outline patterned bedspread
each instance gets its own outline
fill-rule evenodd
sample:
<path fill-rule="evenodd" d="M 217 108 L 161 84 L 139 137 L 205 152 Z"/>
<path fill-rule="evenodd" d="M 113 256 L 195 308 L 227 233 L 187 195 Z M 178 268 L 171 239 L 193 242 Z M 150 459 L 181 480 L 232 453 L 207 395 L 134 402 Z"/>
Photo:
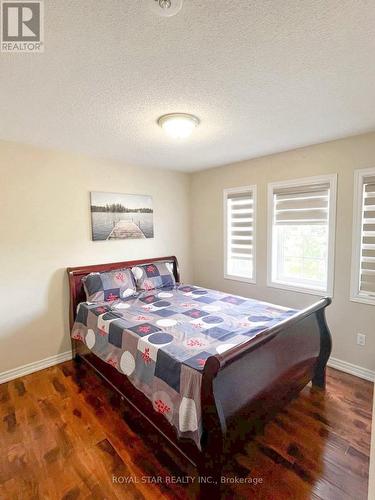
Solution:
<path fill-rule="evenodd" d="M 202 431 L 200 394 L 202 371 L 208 356 L 223 352 L 254 337 L 260 332 L 294 314 L 294 310 L 250 299 L 188 285 L 178 285 L 172 289 L 162 289 L 143 292 L 127 300 L 98 303 L 81 303 L 78 307 L 76 321 L 72 330 L 72 337 L 85 343 L 93 353 L 128 377 L 130 381 L 152 401 L 154 409 L 165 416 L 176 429 L 179 436 L 192 438 L 199 448 Z"/>

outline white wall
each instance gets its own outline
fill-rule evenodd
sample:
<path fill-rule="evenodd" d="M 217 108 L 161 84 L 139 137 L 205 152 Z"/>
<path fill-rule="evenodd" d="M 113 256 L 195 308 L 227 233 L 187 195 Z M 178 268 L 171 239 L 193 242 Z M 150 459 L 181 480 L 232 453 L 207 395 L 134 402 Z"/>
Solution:
<path fill-rule="evenodd" d="M 180 261 L 183 278 L 189 282 L 191 275 L 191 268 L 189 252 L 189 197 L 190 181 L 188 175 L 164 170 L 144 170 L 113 162 L 95 160 L 85 157 L 44 150 L 12 143 L 0 142 L 0 306 L 1 310 L 0 329 L 0 373 L 68 350 L 70 346 L 68 323 L 68 290 L 66 268 L 72 266 L 171 255 L 177 255 Z M 153 195 L 155 239 L 100 242 L 91 242 L 89 191 L 103 191 Z"/>
<path fill-rule="evenodd" d="M 267 257 L 267 183 L 277 181 L 330 173 L 338 173 L 338 189 L 336 239 L 334 296 L 333 303 L 327 310 L 328 321 L 333 337 L 333 356 L 340 359 L 375 371 L 375 306 L 354 303 L 349 300 L 352 239 L 353 173 L 355 169 L 375 166 L 375 133 L 373 133 L 246 161 L 195 173 L 192 177 L 192 255 L 194 266 L 194 281 L 201 285 L 219 289 L 284 305 L 301 308 L 317 300 L 316 296 L 266 287 Z M 257 225 L 257 284 L 253 285 L 224 279 L 223 272 L 223 188 L 244 186 L 256 183 L 258 187 Z M 356 345 L 357 331 L 367 335 L 367 344 L 364 348 Z"/>

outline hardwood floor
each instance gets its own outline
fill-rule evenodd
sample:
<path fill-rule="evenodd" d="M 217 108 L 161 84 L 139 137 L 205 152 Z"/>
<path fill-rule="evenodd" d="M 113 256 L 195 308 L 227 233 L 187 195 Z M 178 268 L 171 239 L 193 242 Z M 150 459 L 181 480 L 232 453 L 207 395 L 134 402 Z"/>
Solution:
<path fill-rule="evenodd" d="M 85 368 L 77 369 L 73 362 L 65 363 L 0 385 L 0 499 L 121 499 L 194 498 L 197 494 L 197 480 L 194 469 L 168 447 L 161 446 L 155 433 L 115 396 L 97 376 Z M 227 464 L 225 476 L 230 483 L 223 487 L 222 498 L 246 498 L 278 500 L 293 499 L 361 500 L 367 498 L 372 399 L 372 383 L 329 369 L 326 393 L 306 387 L 298 398 L 265 427 L 264 432 L 246 445 L 243 452 L 234 456 L 232 462 Z M 185 484 L 166 484 L 168 480 L 188 480 L 187 476 L 193 476 L 195 481 Z"/>

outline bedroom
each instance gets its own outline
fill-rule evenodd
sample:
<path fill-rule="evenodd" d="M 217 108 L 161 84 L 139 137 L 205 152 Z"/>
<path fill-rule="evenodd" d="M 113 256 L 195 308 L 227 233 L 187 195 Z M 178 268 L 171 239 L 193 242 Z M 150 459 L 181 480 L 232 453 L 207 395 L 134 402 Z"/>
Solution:
<path fill-rule="evenodd" d="M 375 173 L 374 71 L 373 67 L 375 7 L 371 2 L 225 2 L 172 1 L 171 8 L 153 0 L 73 3 L 46 0 L 37 13 L 43 45 L 19 54 L 20 47 L 1 45 L 0 142 L 1 277 L 0 382 L 0 491 L 3 498 L 140 498 L 198 496 L 206 488 L 222 498 L 375 498 L 369 478 L 370 442 L 375 361 L 375 314 L 371 196 Z M 301 382 L 313 379 L 321 352 L 316 340 L 321 328 L 297 328 L 292 345 L 269 352 L 267 348 L 288 335 L 285 328 L 263 345 L 266 360 L 259 369 L 261 345 L 247 364 L 247 352 L 228 366 L 238 367 L 236 383 L 229 384 L 242 408 L 237 379 L 249 374 L 259 382 L 245 390 L 247 400 L 264 383 L 274 394 L 263 401 L 283 404 L 267 423 L 258 415 L 227 426 L 241 432 L 250 423 L 263 428 L 242 440 L 237 450 L 220 454 L 223 483 L 220 488 L 185 478 L 212 475 L 195 467 L 196 443 L 168 442 L 130 406 L 146 404 L 138 387 L 127 403 L 84 363 L 73 363 L 69 319 L 71 292 L 67 269 L 102 265 L 144 260 L 146 265 L 166 256 L 176 256 L 179 268 L 165 273 L 198 291 L 215 290 L 231 297 L 267 302 L 297 314 L 328 296 L 333 302 L 324 309 L 333 341 L 325 391 L 308 385 L 299 393 Z M 142 315 L 163 323 L 162 332 L 175 337 L 190 324 L 201 341 L 216 349 L 215 337 L 205 333 L 205 321 L 182 314 L 165 289 L 158 294 L 178 316 L 158 316 L 149 304 Z M 247 314 L 241 331 L 252 335 L 222 342 L 229 351 L 250 341 L 249 348 L 275 331 L 248 316 L 265 316 L 259 312 Z M 201 303 L 191 291 L 183 291 L 188 311 L 207 312 L 216 334 L 225 330 L 217 301 Z M 218 379 L 212 393 L 224 412 L 231 397 L 218 394 L 226 382 Z M 224 321 L 232 336 L 229 317 L 241 305 L 227 303 Z M 140 298 L 145 294 L 133 273 L 127 274 Z M 1 15 L 3 30 L 5 16 L 26 15 L 27 11 L 6 12 L 3 2 Z M 287 403 L 281 395 L 293 383 L 294 400 Z M 171 113 L 185 113 L 178 121 L 158 119 Z M 217 430 L 217 411 L 204 430 Z M 307 363 L 299 366 L 298 351 Z M 185 457 L 173 445 L 181 443 Z M 214 358 L 225 359 L 225 349 Z"/>

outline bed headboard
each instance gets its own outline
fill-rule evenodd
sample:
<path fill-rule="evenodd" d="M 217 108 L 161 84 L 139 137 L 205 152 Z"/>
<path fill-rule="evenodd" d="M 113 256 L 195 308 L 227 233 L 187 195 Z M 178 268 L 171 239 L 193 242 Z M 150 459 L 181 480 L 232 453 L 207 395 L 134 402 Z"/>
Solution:
<path fill-rule="evenodd" d="M 176 282 L 180 282 L 180 276 L 178 262 L 176 256 L 170 256 L 168 257 L 161 257 L 130 261 L 92 265 L 68 268 L 67 270 L 69 278 L 70 300 L 70 328 L 72 328 L 75 319 L 77 307 L 79 303 L 85 301 L 86 299 L 82 281 L 83 277 L 93 272 L 104 272 L 119 269 L 130 268 L 134 266 L 151 263 L 167 261 L 173 262 L 173 270 Z"/>

